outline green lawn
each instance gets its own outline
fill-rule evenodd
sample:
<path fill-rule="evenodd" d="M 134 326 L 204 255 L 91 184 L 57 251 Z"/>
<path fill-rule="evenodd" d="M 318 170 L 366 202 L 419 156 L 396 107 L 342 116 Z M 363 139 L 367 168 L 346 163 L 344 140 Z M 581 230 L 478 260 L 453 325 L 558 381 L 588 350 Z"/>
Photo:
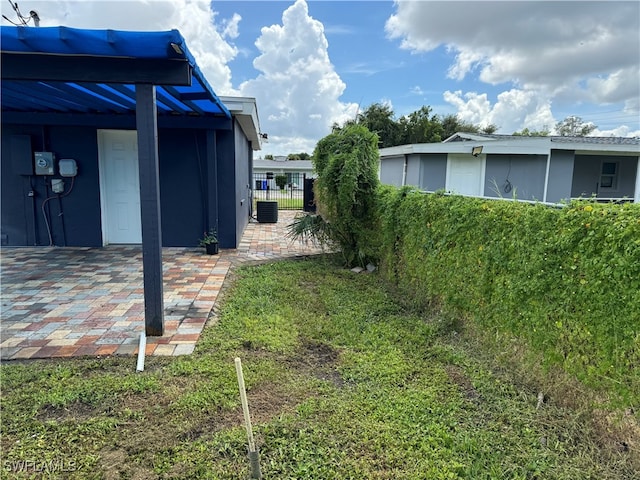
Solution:
<path fill-rule="evenodd" d="M 637 479 L 637 443 L 621 447 L 617 437 L 595 417 L 595 410 L 564 406 L 551 397 L 538 408 L 538 388 L 516 378 L 480 351 L 473 339 L 455 331 L 460 324 L 432 313 L 407 310 L 375 274 L 354 274 L 323 259 L 282 262 L 236 270 L 234 284 L 226 293 L 218 325 L 208 326 L 193 356 L 175 358 L 147 358 L 145 372 L 135 373 L 135 357 L 13 363 L 2 365 L 2 478 L 52 478 L 109 479 L 124 478 L 241 479 L 249 476 L 246 446 L 233 360 L 237 356 L 242 358 L 257 442 L 260 448 L 263 477 L 280 479 Z M 30 461 L 55 473 L 11 472 L 22 468 L 19 461 Z"/>

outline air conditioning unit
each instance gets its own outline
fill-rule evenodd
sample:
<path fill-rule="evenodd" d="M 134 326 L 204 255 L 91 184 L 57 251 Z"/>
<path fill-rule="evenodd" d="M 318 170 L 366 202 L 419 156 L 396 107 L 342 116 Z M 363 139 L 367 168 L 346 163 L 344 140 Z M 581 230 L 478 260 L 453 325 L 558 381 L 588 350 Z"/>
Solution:
<path fill-rule="evenodd" d="M 277 223 L 278 219 L 278 201 L 257 201 L 257 219 L 259 223 Z"/>

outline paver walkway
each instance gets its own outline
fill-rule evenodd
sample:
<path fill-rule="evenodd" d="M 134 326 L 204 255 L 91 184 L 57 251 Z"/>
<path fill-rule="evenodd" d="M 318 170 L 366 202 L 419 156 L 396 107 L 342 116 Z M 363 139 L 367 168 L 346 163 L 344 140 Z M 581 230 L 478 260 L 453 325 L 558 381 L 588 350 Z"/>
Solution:
<path fill-rule="evenodd" d="M 132 355 L 137 353 L 140 333 L 144 330 L 144 300 L 142 282 L 142 254 L 140 246 L 109 246 L 102 248 L 6 248 L 0 251 L 1 268 L 0 355 L 3 360 L 79 356 Z M 233 265 L 295 256 L 322 253 L 318 247 L 288 240 L 285 235 L 286 227 L 298 212 L 280 211 L 277 224 L 263 224 L 252 221 L 247 227 L 237 249 L 220 251 L 220 255 L 206 256 L 200 248 L 163 248 L 165 335 L 161 337 L 147 337 L 146 355 L 179 355 L 191 353 L 208 319 L 228 272 Z"/>

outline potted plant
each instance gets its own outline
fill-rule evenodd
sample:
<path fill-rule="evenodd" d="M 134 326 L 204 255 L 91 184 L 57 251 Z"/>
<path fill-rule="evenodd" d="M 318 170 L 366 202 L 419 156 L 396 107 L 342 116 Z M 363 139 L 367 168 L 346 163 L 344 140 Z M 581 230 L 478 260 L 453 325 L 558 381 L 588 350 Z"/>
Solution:
<path fill-rule="evenodd" d="M 275 181 L 276 185 L 281 189 L 279 190 L 284 190 L 285 187 L 287 183 L 287 176 L 285 175 L 276 175 L 275 177 Z"/>
<path fill-rule="evenodd" d="M 207 254 L 212 255 L 218 254 L 218 242 L 216 229 L 212 228 L 207 232 L 205 232 L 203 238 L 199 240 L 199 245 L 205 247 Z"/>

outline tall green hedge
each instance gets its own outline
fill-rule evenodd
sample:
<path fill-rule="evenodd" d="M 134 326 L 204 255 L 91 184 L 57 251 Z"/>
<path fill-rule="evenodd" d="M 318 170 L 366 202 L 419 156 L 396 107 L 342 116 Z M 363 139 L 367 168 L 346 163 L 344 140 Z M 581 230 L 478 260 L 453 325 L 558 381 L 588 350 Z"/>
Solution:
<path fill-rule="evenodd" d="M 640 204 L 600 204 L 577 202 L 562 208 L 498 200 L 494 201 L 436 194 L 426 194 L 408 189 L 383 188 L 380 195 L 381 239 L 381 266 L 384 273 L 398 285 L 401 290 L 421 304 L 436 302 L 457 314 L 462 314 L 485 327 L 518 336 L 544 355 L 547 362 L 560 365 L 585 383 L 618 391 L 635 404 L 640 401 Z"/>
<path fill-rule="evenodd" d="M 377 254 L 378 246 L 375 242 L 377 235 L 377 192 L 380 184 L 377 173 L 379 156 L 377 146 L 379 137 L 361 125 L 347 125 L 320 140 L 315 149 L 313 157 L 314 168 L 318 175 L 315 189 L 319 215 L 330 225 L 329 231 L 333 241 L 337 244 L 348 265 L 364 265 Z"/>

